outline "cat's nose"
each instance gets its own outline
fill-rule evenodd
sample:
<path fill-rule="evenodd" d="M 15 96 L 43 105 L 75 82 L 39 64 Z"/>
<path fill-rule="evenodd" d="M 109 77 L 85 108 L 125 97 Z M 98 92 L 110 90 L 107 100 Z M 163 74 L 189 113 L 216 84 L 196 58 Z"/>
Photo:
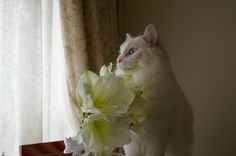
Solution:
<path fill-rule="evenodd" d="M 117 60 L 117 63 L 121 63 L 122 61 L 121 57 L 120 59 L 119 57 Z"/>

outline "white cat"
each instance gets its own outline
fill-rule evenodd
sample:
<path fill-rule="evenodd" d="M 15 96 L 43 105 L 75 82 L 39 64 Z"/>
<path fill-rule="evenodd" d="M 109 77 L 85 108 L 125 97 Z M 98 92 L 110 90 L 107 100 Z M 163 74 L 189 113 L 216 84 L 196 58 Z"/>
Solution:
<path fill-rule="evenodd" d="M 193 122 L 193 116 L 192 109 L 179 86 L 172 71 L 167 54 L 161 49 L 158 38 L 158 35 L 153 25 L 148 25 L 143 35 L 133 38 L 128 35 L 125 42 L 120 47 L 120 54 L 117 59 L 117 66 L 116 75 L 127 73 L 133 74 L 134 80 L 143 88 L 143 98 L 147 101 L 146 108 L 151 116 L 152 117 L 145 122 L 144 128 L 146 133 L 142 138 L 135 133 L 132 133 L 132 142 L 124 147 L 127 156 L 191 156 L 191 148 L 193 141 L 193 132 L 192 128 Z"/>

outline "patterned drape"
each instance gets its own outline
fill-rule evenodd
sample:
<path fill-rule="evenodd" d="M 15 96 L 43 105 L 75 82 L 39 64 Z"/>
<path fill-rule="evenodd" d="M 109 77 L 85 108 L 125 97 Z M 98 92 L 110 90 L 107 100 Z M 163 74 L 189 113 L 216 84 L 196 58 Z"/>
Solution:
<path fill-rule="evenodd" d="M 117 6 L 118 1 L 114 0 L 61 0 L 60 5 L 62 24 L 63 38 L 64 42 L 66 65 L 67 79 L 70 95 L 72 102 L 76 105 L 74 91 L 75 93 L 76 84 L 80 76 L 85 69 L 91 70 L 97 73 L 103 64 L 109 64 L 109 62 L 114 62 L 117 54 L 118 48 L 118 42 L 119 38 L 118 31 Z M 78 116 L 80 114 L 76 108 Z"/>

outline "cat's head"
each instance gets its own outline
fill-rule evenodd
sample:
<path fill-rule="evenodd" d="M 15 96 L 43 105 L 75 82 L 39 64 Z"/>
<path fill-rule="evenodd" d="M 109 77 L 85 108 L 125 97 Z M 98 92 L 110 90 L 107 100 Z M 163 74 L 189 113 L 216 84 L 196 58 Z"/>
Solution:
<path fill-rule="evenodd" d="M 155 28 L 152 24 L 151 24 L 147 26 L 143 35 L 135 37 L 131 37 L 128 33 L 126 36 L 126 40 L 120 47 L 120 53 L 117 59 L 117 66 L 118 70 L 120 70 L 124 72 L 131 72 L 135 70 L 137 70 L 143 67 L 144 66 L 148 66 L 148 64 L 152 62 L 151 61 L 152 57 L 156 57 L 157 54 L 162 52 L 159 49 L 160 44 L 159 43 L 158 34 Z"/>

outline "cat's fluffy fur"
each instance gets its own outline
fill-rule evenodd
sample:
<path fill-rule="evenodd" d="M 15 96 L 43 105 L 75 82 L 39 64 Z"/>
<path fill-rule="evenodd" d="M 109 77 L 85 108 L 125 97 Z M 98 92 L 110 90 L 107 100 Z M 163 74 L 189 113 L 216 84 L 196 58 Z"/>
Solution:
<path fill-rule="evenodd" d="M 151 116 L 152 117 L 145 122 L 144 128 L 146 133 L 142 138 L 135 133 L 132 133 L 132 142 L 124 147 L 127 156 L 191 156 L 191 146 L 193 142 L 193 131 L 192 133 L 193 116 L 191 107 L 185 97 L 176 80 L 171 68 L 167 55 L 160 47 L 158 39 L 158 35 L 153 25 L 148 25 L 143 35 L 132 38 L 127 33 L 127 38 L 120 48 L 120 54 L 117 59 L 117 64 L 118 68 L 116 71 L 117 75 L 125 73 L 129 73 L 133 75 L 134 79 L 143 89 L 143 97 L 147 103 L 145 106 Z M 134 48 L 132 54 L 130 52 L 130 48 Z"/>

